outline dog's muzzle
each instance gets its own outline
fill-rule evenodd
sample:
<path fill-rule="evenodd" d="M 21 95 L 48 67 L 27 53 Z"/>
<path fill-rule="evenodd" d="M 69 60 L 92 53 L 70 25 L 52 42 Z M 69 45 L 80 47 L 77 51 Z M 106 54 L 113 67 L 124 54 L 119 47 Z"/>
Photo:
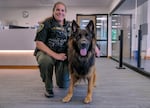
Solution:
<path fill-rule="evenodd" d="M 86 56 L 88 51 L 88 44 L 84 41 L 83 41 L 80 46 L 80 55 L 82 56 Z"/>

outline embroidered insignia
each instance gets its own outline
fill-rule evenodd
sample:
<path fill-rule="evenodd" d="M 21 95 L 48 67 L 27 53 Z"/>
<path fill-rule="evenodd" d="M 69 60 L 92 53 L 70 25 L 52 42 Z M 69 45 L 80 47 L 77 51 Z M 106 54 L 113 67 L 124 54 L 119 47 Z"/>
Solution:
<path fill-rule="evenodd" d="M 44 27 L 44 24 L 40 24 L 37 30 L 37 33 L 41 31 Z"/>
<path fill-rule="evenodd" d="M 64 28 L 62 27 L 53 27 L 52 30 L 59 30 L 64 31 Z"/>

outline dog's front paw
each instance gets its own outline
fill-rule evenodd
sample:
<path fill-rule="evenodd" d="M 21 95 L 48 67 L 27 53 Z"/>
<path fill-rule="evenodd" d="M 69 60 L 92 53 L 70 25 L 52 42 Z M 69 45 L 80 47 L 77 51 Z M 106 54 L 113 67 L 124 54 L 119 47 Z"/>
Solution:
<path fill-rule="evenodd" d="M 87 104 L 91 102 L 92 102 L 92 98 L 87 96 L 84 100 L 84 103 Z"/>
<path fill-rule="evenodd" d="M 62 102 L 66 103 L 70 101 L 72 97 L 71 95 L 69 95 L 65 96 L 62 100 Z"/>

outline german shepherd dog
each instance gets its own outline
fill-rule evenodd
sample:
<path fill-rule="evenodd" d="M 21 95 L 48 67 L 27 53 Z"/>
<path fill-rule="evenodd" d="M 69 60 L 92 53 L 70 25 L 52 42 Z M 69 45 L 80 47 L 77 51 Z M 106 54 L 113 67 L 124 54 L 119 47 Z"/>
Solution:
<path fill-rule="evenodd" d="M 73 95 L 73 91 L 75 83 L 79 80 L 83 79 L 88 81 L 87 95 L 84 100 L 84 103 L 90 103 L 92 100 L 92 92 L 93 86 L 95 86 L 96 75 L 95 60 L 95 53 L 96 39 L 94 31 L 94 24 L 92 20 L 90 21 L 86 27 L 86 29 L 80 29 L 80 28 L 77 23 L 73 20 L 71 28 L 72 29 L 70 39 L 69 37 L 68 46 L 68 59 L 69 65 L 68 63 L 71 78 L 70 83 L 70 84 L 67 95 L 61 100 L 64 102 L 69 102 L 71 99 Z"/>

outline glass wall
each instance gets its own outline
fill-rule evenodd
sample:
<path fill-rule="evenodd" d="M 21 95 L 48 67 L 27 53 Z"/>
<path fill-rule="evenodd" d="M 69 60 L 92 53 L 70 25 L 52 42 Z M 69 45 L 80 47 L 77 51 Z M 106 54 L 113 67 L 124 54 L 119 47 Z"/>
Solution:
<path fill-rule="evenodd" d="M 119 58 L 120 54 L 119 56 L 120 49 L 119 51 L 120 47 L 120 31 L 123 30 L 123 50 L 124 48 L 123 53 L 124 59 L 128 59 L 131 58 L 131 50 L 130 52 L 131 48 L 131 24 L 130 26 L 131 22 L 131 15 L 126 14 L 114 15 L 116 14 L 112 15 L 112 51 L 113 51 L 112 53 L 113 57 L 118 58 Z"/>
<path fill-rule="evenodd" d="M 128 64 L 132 66 L 138 68 L 136 69 L 141 69 L 149 73 L 150 73 L 150 66 L 147 65 L 150 64 L 150 62 L 148 52 L 149 47 L 147 42 L 150 39 L 148 33 L 148 27 L 150 27 L 149 23 L 149 18 L 148 14 L 150 11 L 148 11 L 148 4 L 150 1 L 148 0 L 124 0 L 120 6 L 113 12 L 111 16 L 112 18 L 112 57 L 118 60 L 120 55 L 119 56 L 120 49 L 119 51 L 120 46 L 120 42 L 119 38 L 120 34 L 120 30 L 123 30 L 123 62 Z"/>

